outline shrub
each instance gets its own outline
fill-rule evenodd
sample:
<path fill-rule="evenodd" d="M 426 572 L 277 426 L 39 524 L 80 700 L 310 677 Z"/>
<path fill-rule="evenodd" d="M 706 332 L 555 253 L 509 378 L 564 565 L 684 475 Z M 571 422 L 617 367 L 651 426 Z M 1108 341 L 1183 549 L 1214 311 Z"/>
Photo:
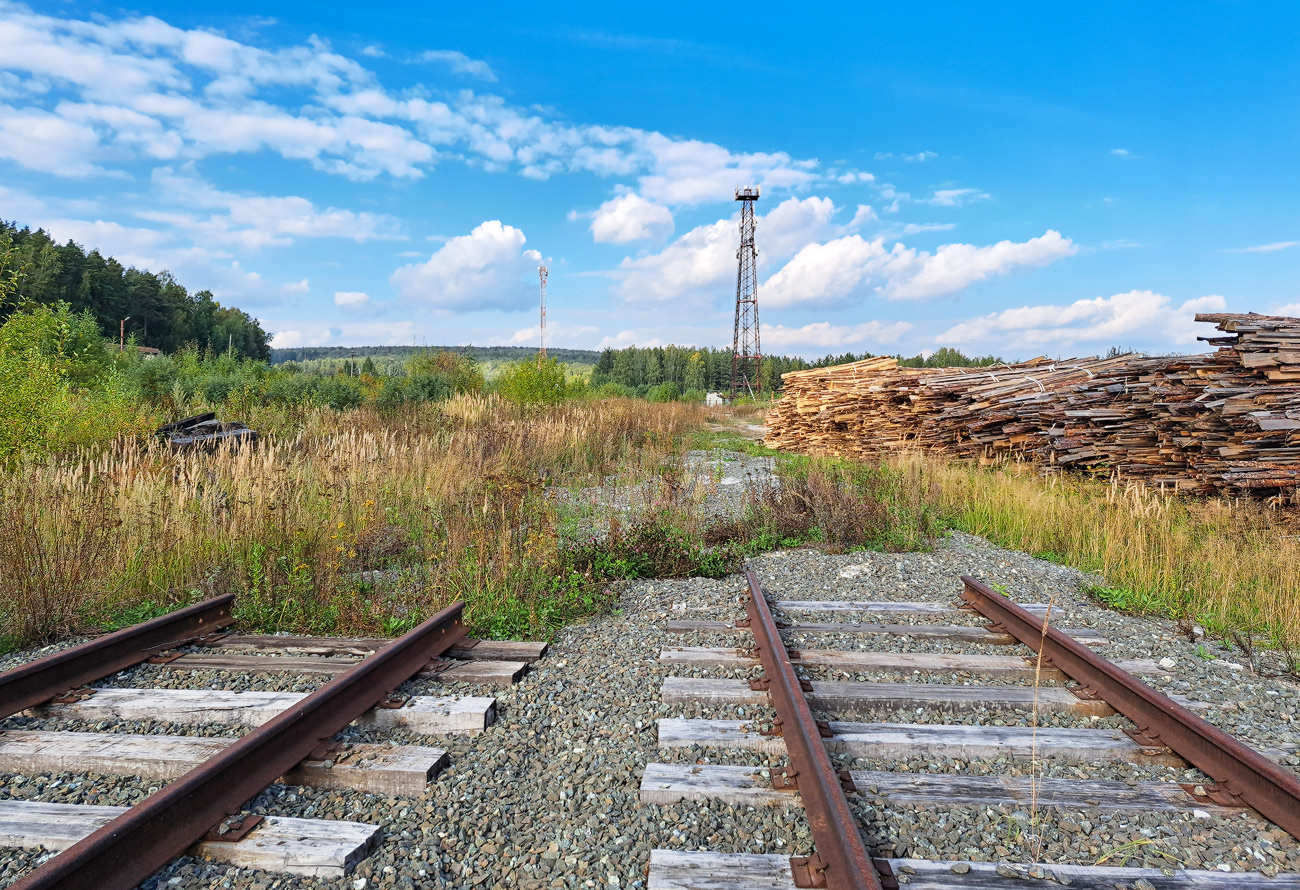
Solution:
<path fill-rule="evenodd" d="M 649 388 L 646 395 L 647 401 L 658 403 L 664 403 L 679 400 L 681 393 L 677 383 L 673 381 L 669 381 Z"/>
<path fill-rule="evenodd" d="M 542 362 L 524 361 L 506 364 L 497 381 L 497 389 L 502 398 L 518 405 L 559 404 L 565 400 L 567 387 L 564 367 L 554 357 Z"/>
<path fill-rule="evenodd" d="M 337 376 L 320 379 L 316 389 L 316 397 L 317 401 L 335 410 L 346 410 L 363 404 L 364 396 L 360 383 L 353 378 Z"/>

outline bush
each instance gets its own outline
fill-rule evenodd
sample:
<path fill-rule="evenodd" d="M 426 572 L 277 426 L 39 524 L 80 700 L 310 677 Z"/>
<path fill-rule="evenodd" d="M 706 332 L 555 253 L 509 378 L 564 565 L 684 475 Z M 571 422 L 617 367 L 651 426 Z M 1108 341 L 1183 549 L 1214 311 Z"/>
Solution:
<path fill-rule="evenodd" d="M 564 367 L 554 357 L 542 362 L 524 361 L 506 364 L 497 381 L 497 390 L 503 398 L 518 405 L 559 404 L 565 400 L 567 387 Z"/>
<path fill-rule="evenodd" d="M 318 402 L 327 405 L 335 410 L 346 410 L 363 404 L 364 396 L 360 383 L 353 378 L 337 376 L 321 379 L 316 389 L 316 398 Z"/>
<path fill-rule="evenodd" d="M 312 403 L 315 399 L 318 386 L 318 378 L 295 373 L 276 375 L 267 382 L 264 392 L 265 399 L 270 404 L 284 406 L 302 406 Z"/>
<path fill-rule="evenodd" d="M 648 401 L 658 403 L 664 403 L 678 400 L 682 394 L 676 382 L 670 381 L 649 388 L 646 397 Z"/>

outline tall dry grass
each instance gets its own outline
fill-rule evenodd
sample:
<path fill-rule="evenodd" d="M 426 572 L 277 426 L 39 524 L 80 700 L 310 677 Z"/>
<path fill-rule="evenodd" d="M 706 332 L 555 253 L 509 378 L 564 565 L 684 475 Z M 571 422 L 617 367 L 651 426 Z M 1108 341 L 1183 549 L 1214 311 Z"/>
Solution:
<path fill-rule="evenodd" d="M 1300 539 L 1288 532 L 1288 517 L 1252 502 L 1198 501 L 1177 497 L 1149 487 L 1092 481 L 1066 476 L 1042 477 L 1035 468 L 1012 463 L 990 468 L 951 462 L 935 456 L 908 453 L 889 461 L 922 490 L 930 491 L 939 510 L 957 526 L 999 544 L 1100 573 L 1107 583 L 1093 592 L 1116 606 L 1138 612 L 1158 613 L 1197 622 L 1238 641 L 1248 652 L 1258 640 L 1300 654 Z"/>
<path fill-rule="evenodd" d="M 113 448 L 25 466 L 0 475 L 0 643 L 11 648 L 153 613 L 214 592 L 236 591 L 241 623 L 251 629 L 370 634 L 396 633 L 453 600 L 465 599 L 469 622 L 482 633 L 544 633 L 557 622 L 597 606 L 587 591 L 556 588 L 557 508 L 547 489 L 623 471 L 636 473 L 661 464 L 704 419 L 703 408 L 622 400 L 582 402 L 527 413 L 490 397 L 463 396 L 441 405 L 422 405 L 391 416 L 364 409 L 342 413 L 317 408 L 289 413 L 253 407 L 246 419 L 270 434 L 256 447 L 176 454 L 157 441 L 128 441 Z M 375 571 L 410 568 L 398 584 L 376 583 Z"/>

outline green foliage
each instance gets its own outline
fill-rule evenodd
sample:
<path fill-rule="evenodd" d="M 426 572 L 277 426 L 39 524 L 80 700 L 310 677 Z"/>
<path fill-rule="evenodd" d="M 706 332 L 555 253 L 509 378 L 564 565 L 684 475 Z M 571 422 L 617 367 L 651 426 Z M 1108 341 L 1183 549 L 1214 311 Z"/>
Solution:
<path fill-rule="evenodd" d="M 145 422 L 122 382 L 89 313 L 76 313 L 66 304 L 46 305 L 27 303 L 0 324 L 0 462 L 9 463 L 24 455 L 38 457 L 79 445 L 93 445 L 142 427 Z"/>
<path fill-rule="evenodd" d="M 8 281 L 12 299 L 0 299 L 0 320 L 18 310 L 20 303 L 33 303 L 53 307 L 65 303 L 77 316 L 87 312 L 99 335 L 117 343 L 122 320 L 127 318 L 126 333 L 135 336 L 138 344 L 172 352 L 188 341 L 215 350 L 230 349 L 243 356 L 266 360 L 270 355 L 266 334 L 255 319 L 237 308 L 221 306 L 207 290 L 191 294 L 165 271 L 157 273 L 129 268 L 95 250 L 87 251 L 72 241 L 58 246 L 46 232 L 0 222 L 0 280 Z"/>
<path fill-rule="evenodd" d="M 496 380 L 496 389 L 504 399 L 518 405 L 552 405 L 561 403 L 565 400 L 568 389 L 564 367 L 556 358 L 548 358 L 545 362 L 521 361 L 507 365 Z"/>

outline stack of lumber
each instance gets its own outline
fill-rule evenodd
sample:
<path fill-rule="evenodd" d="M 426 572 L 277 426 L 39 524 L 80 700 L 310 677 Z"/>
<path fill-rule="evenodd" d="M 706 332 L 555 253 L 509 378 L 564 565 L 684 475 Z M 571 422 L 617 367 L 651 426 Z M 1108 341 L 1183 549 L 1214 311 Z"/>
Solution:
<path fill-rule="evenodd" d="M 1039 462 L 1048 471 L 1078 470 L 1140 480 L 1191 493 L 1237 496 L 1294 496 L 1300 477 L 1300 319 L 1250 314 L 1197 314 L 1197 321 L 1213 323 L 1225 336 L 1203 338 L 1218 349 L 1210 354 L 1154 357 L 1131 354 L 1103 358 L 1047 359 L 983 368 L 910 369 L 887 357 L 783 375 L 786 393 L 769 416 L 767 445 L 784 450 L 870 458 L 905 447 L 917 447 L 958 458 L 991 461 L 1010 456 Z"/>

